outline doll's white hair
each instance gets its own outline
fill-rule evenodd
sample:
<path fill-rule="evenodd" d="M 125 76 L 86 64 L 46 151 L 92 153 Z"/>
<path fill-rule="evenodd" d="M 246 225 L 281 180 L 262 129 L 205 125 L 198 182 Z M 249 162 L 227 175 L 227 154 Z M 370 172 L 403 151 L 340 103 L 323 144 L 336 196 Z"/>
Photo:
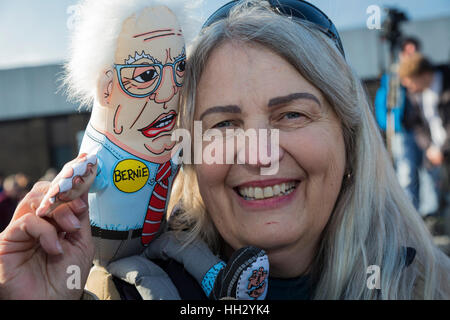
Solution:
<path fill-rule="evenodd" d="M 81 0 L 78 6 L 78 15 L 71 36 L 71 43 L 68 60 L 65 64 L 65 71 L 62 80 L 62 84 L 70 100 L 80 103 L 80 107 L 85 106 L 90 107 L 97 96 L 97 83 L 100 75 L 112 67 L 117 44 L 117 39 L 121 30 L 123 22 L 132 15 L 147 7 L 165 5 L 175 14 L 182 29 L 186 43 L 195 37 L 201 25 L 195 10 L 199 8 L 204 0 L 194 0 L 190 1 L 178 0 Z"/>

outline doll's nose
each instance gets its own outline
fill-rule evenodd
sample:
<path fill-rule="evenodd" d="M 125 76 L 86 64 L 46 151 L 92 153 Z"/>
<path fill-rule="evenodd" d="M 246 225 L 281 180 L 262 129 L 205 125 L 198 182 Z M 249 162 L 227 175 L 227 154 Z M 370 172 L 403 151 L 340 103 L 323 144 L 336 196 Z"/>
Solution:
<path fill-rule="evenodd" d="M 162 72 L 162 76 L 160 85 L 151 97 L 155 102 L 159 104 L 166 103 L 171 100 L 178 90 L 178 88 L 175 83 L 173 77 L 173 71 L 172 66 L 165 66 Z"/>

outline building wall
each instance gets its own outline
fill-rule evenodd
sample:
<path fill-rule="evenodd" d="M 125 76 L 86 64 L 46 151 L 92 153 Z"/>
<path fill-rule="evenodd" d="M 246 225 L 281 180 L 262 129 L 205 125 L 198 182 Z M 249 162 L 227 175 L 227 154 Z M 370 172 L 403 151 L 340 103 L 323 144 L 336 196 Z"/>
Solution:
<path fill-rule="evenodd" d="M 60 88 L 61 84 L 60 79 L 63 73 L 63 67 L 60 65 L 45 65 L 47 66 L 28 67 L 4 70 L 0 70 L 0 121 L 7 120 L 11 120 L 35 117 L 40 117 L 69 114 L 77 112 L 78 105 L 68 102 L 64 93 Z"/>
<path fill-rule="evenodd" d="M 30 176 L 32 180 L 38 180 L 48 168 L 61 169 L 62 165 L 76 156 L 78 152 L 77 133 L 85 129 L 90 115 L 86 110 L 80 112 L 77 105 L 67 101 L 65 94 L 60 88 L 63 69 L 62 65 L 48 65 L 42 66 L 0 70 L 0 135 L 2 139 L 2 144 L 0 150 L 0 174 L 7 175 L 22 172 Z"/>
<path fill-rule="evenodd" d="M 0 152 L 0 173 L 6 176 L 12 174 L 20 172 L 24 173 L 30 177 L 32 181 L 38 180 L 50 168 L 61 169 L 63 164 L 76 156 L 78 152 L 78 146 L 76 137 L 78 132 L 84 130 L 89 119 L 89 114 L 85 113 L 76 113 L 76 114 L 47 117 L 42 117 L 0 122 L 0 136 L 3 137 Z"/>

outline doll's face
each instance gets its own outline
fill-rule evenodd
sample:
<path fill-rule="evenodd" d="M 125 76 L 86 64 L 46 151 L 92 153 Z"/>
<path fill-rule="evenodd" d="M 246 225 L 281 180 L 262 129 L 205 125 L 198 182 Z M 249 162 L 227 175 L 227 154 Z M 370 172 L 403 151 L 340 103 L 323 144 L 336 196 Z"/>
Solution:
<path fill-rule="evenodd" d="M 174 146 L 175 142 L 170 141 L 171 133 L 175 125 L 178 112 L 178 95 L 183 82 L 185 63 L 185 55 L 184 38 L 175 16 L 168 8 L 161 6 L 144 9 L 138 17 L 132 16 L 125 21 L 121 32 L 118 38 L 118 44 L 115 56 L 115 64 L 107 90 L 110 95 L 107 100 L 111 109 L 108 127 L 108 137 L 121 148 L 135 155 L 157 163 L 166 162 L 170 157 L 170 151 Z"/>

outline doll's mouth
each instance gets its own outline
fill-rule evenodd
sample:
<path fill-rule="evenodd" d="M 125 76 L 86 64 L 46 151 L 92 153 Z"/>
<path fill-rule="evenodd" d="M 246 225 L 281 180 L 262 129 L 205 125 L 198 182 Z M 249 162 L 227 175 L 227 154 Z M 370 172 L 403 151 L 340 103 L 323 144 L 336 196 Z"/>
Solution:
<path fill-rule="evenodd" d="M 169 112 L 161 115 L 149 125 L 141 129 L 137 129 L 146 137 L 151 138 L 157 137 L 156 136 L 163 132 L 171 131 L 173 128 L 175 124 L 177 115 L 175 111 L 171 111 Z"/>

